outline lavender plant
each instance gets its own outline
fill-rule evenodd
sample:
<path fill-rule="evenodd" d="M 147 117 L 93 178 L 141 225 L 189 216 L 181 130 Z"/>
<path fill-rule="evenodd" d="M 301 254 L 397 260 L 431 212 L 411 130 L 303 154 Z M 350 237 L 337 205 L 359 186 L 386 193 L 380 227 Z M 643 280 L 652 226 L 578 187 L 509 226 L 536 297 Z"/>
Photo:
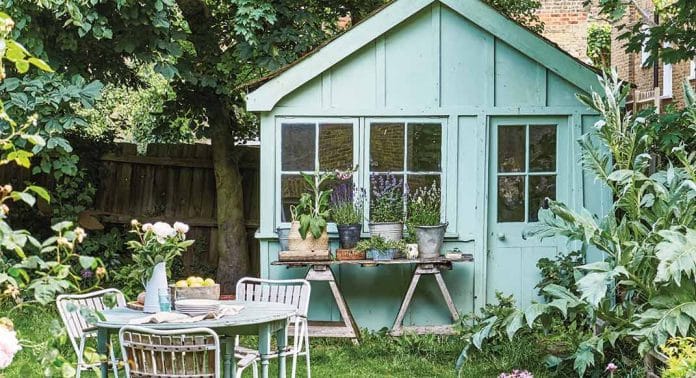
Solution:
<path fill-rule="evenodd" d="M 403 181 L 390 174 L 386 175 L 373 175 L 371 177 L 371 196 L 372 194 L 370 213 L 370 220 L 373 222 L 402 222 L 404 219 L 404 195 Z"/>
<path fill-rule="evenodd" d="M 334 222 L 338 225 L 346 225 L 361 224 L 363 219 L 364 202 L 366 197 L 365 190 L 356 188 L 352 182 L 344 181 L 333 189 L 335 190 L 331 193 L 330 206 L 331 216 Z"/>
<path fill-rule="evenodd" d="M 440 210 L 441 202 L 441 194 L 440 187 L 434 179 L 430 186 L 420 187 L 410 194 L 408 200 L 408 212 L 407 223 L 416 226 L 437 226 L 441 224 L 441 214 Z"/>

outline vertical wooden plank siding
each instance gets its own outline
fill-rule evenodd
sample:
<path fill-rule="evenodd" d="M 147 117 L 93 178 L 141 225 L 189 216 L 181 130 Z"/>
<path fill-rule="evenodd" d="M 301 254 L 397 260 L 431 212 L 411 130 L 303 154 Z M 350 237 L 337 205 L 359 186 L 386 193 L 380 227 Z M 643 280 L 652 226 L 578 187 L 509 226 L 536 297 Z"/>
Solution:
<path fill-rule="evenodd" d="M 353 43 L 365 42 L 351 54 L 338 60 L 335 49 L 349 46 L 335 42 L 325 47 L 334 51 L 335 62 L 300 63 L 254 93 L 252 108 L 276 104 L 261 114 L 260 233 L 260 272 L 265 278 L 300 278 L 306 271 L 270 265 L 277 258 L 279 247 L 275 231 L 279 209 L 278 163 L 281 158 L 280 123 L 315 118 L 349 118 L 357 122 L 354 146 L 361 168 L 356 182 L 365 186 L 369 181 L 369 158 L 370 144 L 369 123 L 373 121 L 394 122 L 432 120 L 442 121 L 443 215 L 450 223 L 444 250 L 458 249 L 476 256 L 473 264 L 454 264 L 454 270 L 442 272 L 456 307 L 464 314 L 486 305 L 488 272 L 497 266 L 488 264 L 489 208 L 497 198 L 489 198 L 489 156 L 491 152 L 489 120 L 501 116 L 526 122 L 530 120 L 567 119 L 571 130 L 569 140 L 561 141 L 559 151 L 564 160 L 559 166 L 569 178 L 557 192 L 579 204 L 598 190 L 588 187 L 588 179 L 577 164 L 578 150 L 570 144 L 579 133 L 578 124 L 588 125 L 590 113 L 573 96 L 582 89 L 577 80 L 594 76 L 584 72 L 564 76 L 559 73 L 578 68 L 545 42 L 530 42 L 529 36 L 520 32 L 518 42 L 514 34 L 485 19 L 491 13 L 470 0 L 434 1 L 429 6 L 417 8 L 423 2 L 395 1 L 399 9 L 389 15 L 411 13 L 400 20 L 389 18 L 389 28 L 373 27 L 383 31 L 366 42 L 361 30 Z M 379 329 L 392 323 L 409 280 L 412 268 L 343 266 L 334 273 L 359 327 Z M 437 283 L 426 281 L 414 293 L 412 305 L 405 315 L 404 325 L 448 323 L 450 315 L 441 302 Z M 531 260 L 555 251 L 554 247 L 539 244 L 516 251 L 518 273 L 508 279 L 532 293 L 537 273 Z M 328 287 L 313 287 L 309 317 L 314 320 L 338 320 L 338 312 L 333 303 Z M 315 78 L 299 83 L 299 76 L 311 76 L 304 71 L 324 66 Z M 297 89 L 275 102 L 276 91 L 296 85 Z M 519 46 L 539 49 L 549 55 L 548 62 L 540 52 L 531 52 Z M 578 79 L 571 84 L 567 77 Z"/>

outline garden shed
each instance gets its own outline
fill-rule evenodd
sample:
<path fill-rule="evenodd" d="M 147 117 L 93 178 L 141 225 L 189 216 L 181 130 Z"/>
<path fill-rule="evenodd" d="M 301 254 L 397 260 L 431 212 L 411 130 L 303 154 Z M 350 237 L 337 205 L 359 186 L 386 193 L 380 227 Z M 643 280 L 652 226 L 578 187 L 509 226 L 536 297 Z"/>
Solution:
<path fill-rule="evenodd" d="M 495 291 L 513 294 L 521 305 L 536 299 L 537 261 L 567 248 L 562 240 L 529 238 L 525 233 L 537 219 L 537 212 L 546 197 L 558 199 L 574 208 L 585 207 L 600 214 L 610 199 L 580 167 L 577 139 L 597 121 L 597 115 L 576 100 L 575 95 L 599 88 L 596 72 L 555 45 L 504 16 L 479 0 L 397 0 L 286 68 L 258 83 L 247 99 L 247 109 L 260 114 L 261 165 L 260 226 L 256 236 L 260 243 L 260 275 L 265 278 L 303 277 L 306 270 L 273 265 L 280 251 L 276 229 L 290 222 L 289 207 L 304 188 L 299 172 L 359 167 L 353 181 L 370 195 L 370 177 L 391 172 L 412 188 L 436 181 L 442 192 L 442 219 L 449 223 L 443 250 L 457 250 L 472 254 L 474 262 L 457 264 L 443 274 L 456 308 L 464 314 L 495 300 Z M 392 325 L 414 269 L 408 265 L 365 267 L 346 264 L 333 269 L 347 304 L 360 327 L 378 329 Z M 451 321 L 435 282 L 427 279 L 417 288 L 404 324 L 443 324 Z M 341 317 L 328 288 L 313 284 L 309 319 L 337 320 Z M 335 225 L 328 226 L 335 247 Z"/>

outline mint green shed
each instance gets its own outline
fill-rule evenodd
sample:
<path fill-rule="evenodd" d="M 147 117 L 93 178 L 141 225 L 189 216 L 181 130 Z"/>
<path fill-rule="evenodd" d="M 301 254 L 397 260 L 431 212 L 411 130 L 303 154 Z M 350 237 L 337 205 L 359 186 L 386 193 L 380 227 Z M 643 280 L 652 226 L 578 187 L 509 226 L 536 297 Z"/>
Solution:
<path fill-rule="evenodd" d="M 539 240 L 525 235 L 525 231 L 535 220 L 546 196 L 602 214 L 610 199 L 580 168 L 578 138 L 597 121 L 597 115 L 578 102 L 574 95 L 598 87 L 595 71 L 546 40 L 514 22 L 478 0 L 397 0 L 309 55 L 270 78 L 247 96 L 247 110 L 260 113 L 261 165 L 260 262 L 260 275 L 265 278 L 302 278 L 306 270 L 273 265 L 280 251 L 276 229 L 289 223 L 288 208 L 303 190 L 298 171 L 329 170 L 359 166 L 353 183 L 369 190 L 370 176 L 391 173 L 406 181 L 411 188 L 435 181 L 442 187 L 442 219 L 449 222 L 444 250 L 458 249 L 474 255 L 474 262 L 454 264 L 454 269 L 442 273 L 460 313 L 468 313 L 495 299 L 495 291 L 513 294 L 522 305 L 536 299 L 537 260 L 567 249 L 561 240 Z M 334 268 L 338 283 L 359 327 L 377 329 L 392 326 L 413 269 L 410 265 L 372 267 L 342 266 Z M 404 325 L 448 324 L 450 316 L 434 282 L 427 280 L 418 287 Z M 327 288 L 313 285 L 309 319 L 339 320 L 339 313 Z M 329 225 L 332 246 L 336 248 L 335 225 Z"/>

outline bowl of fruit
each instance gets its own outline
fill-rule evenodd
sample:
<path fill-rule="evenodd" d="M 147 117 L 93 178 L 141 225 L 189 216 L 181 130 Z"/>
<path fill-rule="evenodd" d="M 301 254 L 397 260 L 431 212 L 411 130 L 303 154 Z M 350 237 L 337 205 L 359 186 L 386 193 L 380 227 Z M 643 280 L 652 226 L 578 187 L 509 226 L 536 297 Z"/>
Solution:
<path fill-rule="evenodd" d="M 220 297 L 220 285 L 216 283 L 212 278 L 204 278 L 196 276 L 191 276 L 184 280 L 180 280 L 170 286 L 172 301 L 174 304 L 177 300 L 188 299 L 205 299 L 218 300 Z"/>

